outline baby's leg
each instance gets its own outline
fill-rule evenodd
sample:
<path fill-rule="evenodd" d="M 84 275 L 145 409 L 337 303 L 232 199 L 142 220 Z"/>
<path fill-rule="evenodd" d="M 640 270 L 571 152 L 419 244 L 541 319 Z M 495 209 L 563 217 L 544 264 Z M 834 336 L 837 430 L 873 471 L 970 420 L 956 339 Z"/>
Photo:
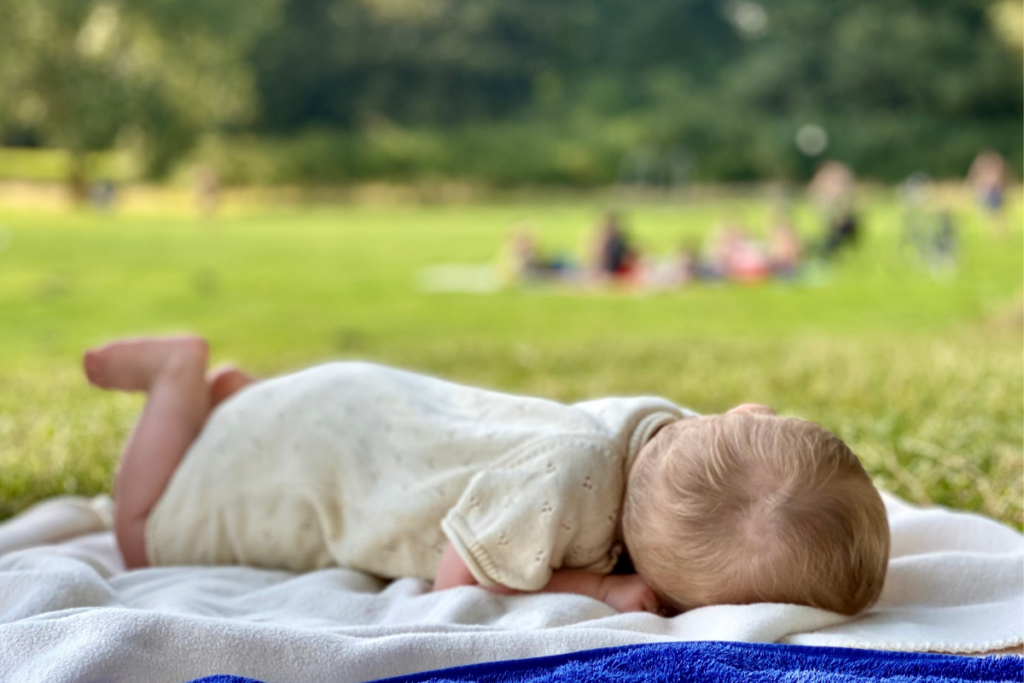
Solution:
<path fill-rule="evenodd" d="M 206 342 L 198 337 L 169 337 L 120 341 L 86 353 L 84 360 L 85 370 L 90 382 L 101 388 L 148 392 L 148 399 L 143 412 L 124 449 L 114 485 L 114 496 L 116 501 L 115 532 L 127 568 L 147 566 L 144 535 L 146 520 L 184 454 L 202 429 L 209 411 L 210 393 L 204 376 L 208 354 Z"/>
<path fill-rule="evenodd" d="M 210 402 L 210 411 L 231 396 L 247 386 L 257 381 L 257 379 L 232 365 L 223 365 L 209 371 L 206 375 L 206 379 L 209 390 Z"/>

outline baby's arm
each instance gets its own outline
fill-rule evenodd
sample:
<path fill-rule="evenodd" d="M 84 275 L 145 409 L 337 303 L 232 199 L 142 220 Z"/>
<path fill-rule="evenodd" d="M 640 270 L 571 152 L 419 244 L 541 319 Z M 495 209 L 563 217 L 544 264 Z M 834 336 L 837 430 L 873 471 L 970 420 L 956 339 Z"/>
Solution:
<path fill-rule="evenodd" d="M 659 609 L 659 601 L 654 591 L 637 574 L 607 575 L 575 570 L 560 570 L 554 572 L 551 579 L 541 592 L 562 592 L 589 596 L 605 603 L 620 612 L 632 612 L 643 611 L 657 613 Z"/>
<path fill-rule="evenodd" d="M 659 606 L 659 602 L 653 590 L 636 574 L 620 575 L 604 575 L 591 572 L 571 570 L 554 571 L 549 583 L 539 592 L 558 592 L 584 595 L 601 601 L 621 612 L 643 611 L 656 612 Z M 434 584 L 434 591 L 465 585 L 477 585 L 476 580 L 453 545 L 449 544 L 442 556 Z M 502 594 L 516 594 L 520 592 L 503 586 L 487 589 Z"/>

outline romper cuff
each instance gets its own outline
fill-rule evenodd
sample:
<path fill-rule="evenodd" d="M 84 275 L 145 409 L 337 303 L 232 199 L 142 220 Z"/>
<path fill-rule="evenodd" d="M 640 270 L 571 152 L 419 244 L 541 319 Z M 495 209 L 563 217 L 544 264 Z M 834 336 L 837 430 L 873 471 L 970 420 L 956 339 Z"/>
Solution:
<path fill-rule="evenodd" d="M 462 515 L 452 509 L 441 523 L 441 528 L 479 584 L 487 588 L 504 585 L 494 578 L 498 573 L 497 568 L 482 546 L 476 539 Z"/>

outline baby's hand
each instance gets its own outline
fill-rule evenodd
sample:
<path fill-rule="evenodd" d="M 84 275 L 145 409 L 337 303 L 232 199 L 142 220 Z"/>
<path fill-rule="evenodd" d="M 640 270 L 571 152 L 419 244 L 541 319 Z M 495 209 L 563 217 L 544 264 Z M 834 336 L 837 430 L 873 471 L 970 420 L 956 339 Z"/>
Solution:
<path fill-rule="evenodd" d="M 629 612 L 644 611 L 654 613 L 658 613 L 660 605 L 656 593 L 636 573 L 627 575 L 606 575 L 602 581 L 602 601 L 620 612 Z"/>
<path fill-rule="evenodd" d="M 476 580 L 453 546 L 449 544 L 444 551 L 436 575 L 433 590 L 437 591 L 459 586 L 470 585 L 476 585 Z"/>

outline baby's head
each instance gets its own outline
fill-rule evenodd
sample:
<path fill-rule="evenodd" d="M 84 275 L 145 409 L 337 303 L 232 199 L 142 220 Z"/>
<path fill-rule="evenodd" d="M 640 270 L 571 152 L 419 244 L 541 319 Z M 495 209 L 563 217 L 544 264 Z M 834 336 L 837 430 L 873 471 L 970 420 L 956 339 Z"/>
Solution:
<path fill-rule="evenodd" d="M 629 475 L 623 518 L 623 537 L 636 569 L 667 605 L 682 610 L 708 605 L 778 602 L 808 605 L 851 615 L 873 605 L 881 590 L 889 556 L 889 529 L 883 502 L 857 458 L 836 435 L 809 421 L 744 411 L 686 419 L 662 428 L 640 453 Z"/>

